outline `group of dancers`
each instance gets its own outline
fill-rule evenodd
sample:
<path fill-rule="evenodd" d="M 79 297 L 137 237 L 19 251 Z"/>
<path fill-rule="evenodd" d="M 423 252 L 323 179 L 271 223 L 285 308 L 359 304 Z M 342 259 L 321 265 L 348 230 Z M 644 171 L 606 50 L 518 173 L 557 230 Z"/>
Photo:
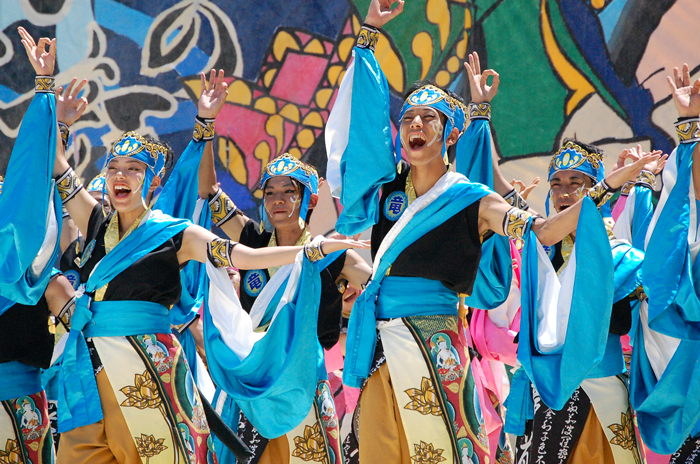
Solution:
<path fill-rule="evenodd" d="M 21 27 L 19 33 L 36 75 L 35 95 L 27 109 L 3 180 L 0 201 L 0 463 L 399 463 L 641 463 L 649 450 L 670 455 L 673 462 L 700 462 L 700 272 L 696 268 L 700 175 L 692 159 L 700 154 L 700 80 L 692 86 L 687 65 L 668 79 L 677 112 L 678 147 L 669 156 L 635 147 L 623 151 L 612 171 L 606 173 L 600 148 L 567 138 L 549 163 L 547 207 L 543 215 L 527 205 L 528 189 L 517 190 L 502 176 L 490 140 L 491 101 L 498 93 L 498 73 L 482 69 L 476 52 L 465 63 L 471 102 L 428 81 L 417 81 L 407 92 L 393 136 L 387 82 L 374 54 L 383 26 L 403 11 L 403 0 L 372 0 L 326 126 L 327 183 L 342 205 L 333 238 L 313 237 L 308 230 L 322 181 L 315 168 L 286 153 L 272 160 L 262 170 L 260 223 L 247 217 L 217 183 L 213 146 L 215 120 L 229 93 L 223 71 L 203 75 L 192 140 L 177 161 L 168 143 L 130 131 L 120 136 L 107 152 L 103 173 L 85 185 L 65 159 L 70 128 L 89 104 L 81 94 L 85 80 L 54 89 L 55 39 L 34 39 Z M 360 392 L 353 414 L 338 412 L 343 388 Z M 339 347 L 345 359 L 342 370 L 329 373 L 324 353 Z M 370 248 L 371 266 L 352 248 Z M 664 178 L 660 199 L 654 200 L 656 176 Z M 371 240 L 359 241 L 359 234 L 371 228 Z"/>

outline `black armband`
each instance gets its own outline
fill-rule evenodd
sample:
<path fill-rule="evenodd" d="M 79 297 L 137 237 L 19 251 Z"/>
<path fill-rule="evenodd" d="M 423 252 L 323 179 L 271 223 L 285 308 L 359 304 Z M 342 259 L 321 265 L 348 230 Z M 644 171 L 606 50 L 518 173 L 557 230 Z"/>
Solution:
<path fill-rule="evenodd" d="M 240 211 L 235 204 L 220 187 L 216 194 L 210 196 L 208 204 L 210 208 L 213 222 L 216 226 L 220 227 L 229 220 L 236 214 L 241 214 Z"/>
<path fill-rule="evenodd" d="M 207 254 L 209 260 L 215 267 L 220 268 L 235 267 L 232 263 L 230 255 L 237 242 L 231 242 L 233 241 L 217 238 L 208 243 Z"/>
<path fill-rule="evenodd" d="M 56 181 L 57 188 L 62 201 L 64 204 L 71 200 L 83 187 L 83 185 L 78 177 L 75 173 L 72 168 L 68 168 L 64 174 L 59 177 Z"/>
<path fill-rule="evenodd" d="M 680 144 L 681 143 L 691 143 L 700 141 L 700 118 L 696 117 L 691 118 L 686 118 L 680 119 L 675 124 L 676 129 Z"/>
<path fill-rule="evenodd" d="M 55 80 L 53 76 L 36 76 L 35 81 L 35 93 L 54 93 L 55 87 Z"/>
<path fill-rule="evenodd" d="M 195 120 L 195 124 L 193 134 L 193 138 L 196 142 L 213 140 L 215 133 L 215 118 L 202 118 L 196 115 Z"/>
<path fill-rule="evenodd" d="M 469 120 L 482 119 L 490 120 L 491 116 L 491 106 L 489 102 L 484 102 L 480 103 L 470 102 L 468 106 Z"/>
<path fill-rule="evenodd" d="M 380 29 L 373 26 L 367 24 L 363 24 L 359 33 L 356 44 L 357 48 L 368 48 L 374 52 L 376 48 L 380 34 Z"/>

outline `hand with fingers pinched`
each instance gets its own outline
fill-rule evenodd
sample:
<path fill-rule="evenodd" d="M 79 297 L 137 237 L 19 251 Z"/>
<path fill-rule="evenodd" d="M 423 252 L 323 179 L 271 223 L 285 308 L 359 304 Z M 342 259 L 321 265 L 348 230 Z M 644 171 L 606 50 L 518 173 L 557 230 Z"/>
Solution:
<path fill-rule="evenodd" d="M 376 28 L 381 29 L 384 25 L 397 16 L 403 11 L 404 5 L 404 0 L 371 0 L 368 12 L 365 18 L 365 23 Z M 397 4 L 395 8 L 392 8 L 395 3 Z"/>
<path fill-rule="evenodd" d="M 611 189 L 617 189 L 627 182 L 634 181 L 642 170 L 649 166 L 653 167 L 657 169 L 659 163 L 663 163 L 661 167 L 665 164 L 666 156 L 662 160 L 661 151 L 657 150 L 650 153 L 645 153 L 637 154 L 635 150 L 625 150 L 618 159 L 618 161 L 610 174 L 605 177 L 605 182 Z M 630 164 L 625 164 L 626 159 L 630 159 L 634 162 Z"/>
<path fill-rule="evenodd" d="M 656 150 L 650 153 L 644 153 L 642 147 L 639 143 L 636 148 L 625 149 L 619 156 L 616 164 L 613 170 L 614 171 L 624 166 L 627 159 L 631 159 L 633 163 L 646 156 L 651 155 L 662 155 L 662 150 Z M 662 171 L 667 161 L 669 155 L 666 154 L 644 165 L 642 169 L 650 172 L 656 175 Z"/>
<path fill-rule="evenodd" d="M 228 95 L 228 86 L 224 79 L 224 72 L 221 68 L 218 73 L 213 68 L 210 72 L 209 81 L 207 82 L 206 77 L 204 73 L 200 73 L 202 91 L 198 103 L 198 114 L 201 118 L 210 119 L 214 119 L 222 109 Z"/>
<path fill-rule="evenodd" d="M 56 59 L 56 39 L 40 38 L 37 44 L 31 35 L 23 27 L 19 27 L 18 32 L 22 39 L 21 41 L 25 48 L 28 57 L 38 77 L 39 76 L 52 76 L 54 71 Z M 45 50 L 48 44 L 49 50 Z"/>
<path fill-rule="evenodd" d="M 79 97 L 80 93 L 87 83 L 87 79 L 83 79 L 76 87 L 77 78 L 75 76 L 65 89 L 62 87 L 57 88 L 55 92 L 56 98 L 56 113 L 57 121 L 70 126 L 76 122 L 82 115 L 88 105 L 88 101 L 86 97 Z"/>
<path fill-rule="evenodd" d="M 475 51 L 468 56 L 468 62 L 464 63 L 468 76 L 470 85 L 471 97 L 472 102 L 479 103 L 490 102 L 497 93 L 500 81 L 498 73 L 492 69 L 488 69 L 482 72 L 479 56 Z M 493 76 L 492 84 L 488 86 L 488 77 Z"/>
<path fill-rule="evenodd" d="M 540 177 L 536 177 L 527 187 L 522 181 L 514 179 L 509 183 L 517 190 L 519 195 L 524 199 L 522 200 L 527 200 L 530 193 L 536 188 L 540 181 Z"/>
<path fill-rule="evenodd" d="M 700 78 L 692 86 L 688 64 L 684 63 L 681 71 L 676 67 L 674 70 L 674 77 L 667 76 L 667 80 L 672 93 L 672 97 L 678 111 L 680 117 L 698 117 L 700 114 Z"/>

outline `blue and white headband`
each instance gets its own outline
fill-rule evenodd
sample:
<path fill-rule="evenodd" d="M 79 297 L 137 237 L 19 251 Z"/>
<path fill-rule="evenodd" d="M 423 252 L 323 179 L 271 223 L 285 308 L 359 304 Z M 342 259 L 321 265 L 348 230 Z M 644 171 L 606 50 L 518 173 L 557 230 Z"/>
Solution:
<path fill-rule="evenodd" d="M 443 90 L 436 86 L 431 84 L 427 84 L 411 93 L 405 100 L 399 116 L 399 121 L 401 121 L 404 115 L 411 107 L 420 106 L 427 106 L 433 108 L 447 117 L 446 126 L 444 132 L 442 154 L 445 155 L 447 151 L 446 141 L 453 128 L 458 128 L 460 138 L 466 128 L 466 117 L 467 109 L 463 103 L 452 97 Z M 401 158 L 401 149 L 400 130 L 395 141 L 395 154 L 397 165 Z"/>
<path fill-rule="evenodd" d="M 113 159 L 119 157 L 128 157 L 144 163 L 147 167 L 142 190 L 142 197 L 145 203 L 148 194 L 149 188 L 154 177 L 162 177 L 165 171 L 166 153 L 166 149 L 161 145 L 151 142 L 136 132 L 131 131 L 122 135 L 114 144 L 109 152 L 105 162 L 105 167 Z M 103 196 L 106 188 L 103 185 Z"/>
<path fill-rule="evenodd" d="M 91 192 L 95 191 L 98 192 L 102 192 L 105 187 L 105 173 L 100 173 L 92 179 L 86 187 L 86 191 Z"/>
<path fill-rule="evenodd" d="M 556 172 L 570 170 L 579 172 L 587 176 L 592 179 L 594 185 L 605 177 L 604 167 L 604 159 L 602 153 L 590 152 L 573 141 L 569 140 L 553 156 L 550 162 L 548 172 L 548 183 Z M 551 192 L 551 188 L 548 192 L 545 205 L 547 214 L 549 216 L 549 201 Z"/>
<path fill-rule="evenodd" d="M 319 177 L 317 171 L 313 167 L 302 162 L 292 155 L 285 153 L 268 163 L 263 172 L 260 184 L 263 190 L 267 181 L 273 177 L 289 177 L 296 180 L 305 187 L 300 207 L 300 212 L 299 217 L 303 220 L 305 220 L 308 210 L 311 194 L 318 194 Z M 265 229 L 270 232 L 274 229 L 268 218 L 263 202 L 261 205 L 261 222 Z"/>

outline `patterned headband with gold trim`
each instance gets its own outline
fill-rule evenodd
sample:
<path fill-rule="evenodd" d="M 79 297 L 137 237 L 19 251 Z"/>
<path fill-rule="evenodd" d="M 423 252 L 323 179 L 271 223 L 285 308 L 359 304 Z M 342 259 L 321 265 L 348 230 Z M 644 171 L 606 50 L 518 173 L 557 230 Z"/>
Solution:
<path fill-rule="evenodd" d="M 557 171 L 572 170 L 580 172 L 588 176 L 597 182 L 604 177 L 604 168 L 603 155 L 600 153 L 590 152 L 579 145 L 572 141 L 568 141 L 552 158 L 549 165 L 548 182 Z"/>

